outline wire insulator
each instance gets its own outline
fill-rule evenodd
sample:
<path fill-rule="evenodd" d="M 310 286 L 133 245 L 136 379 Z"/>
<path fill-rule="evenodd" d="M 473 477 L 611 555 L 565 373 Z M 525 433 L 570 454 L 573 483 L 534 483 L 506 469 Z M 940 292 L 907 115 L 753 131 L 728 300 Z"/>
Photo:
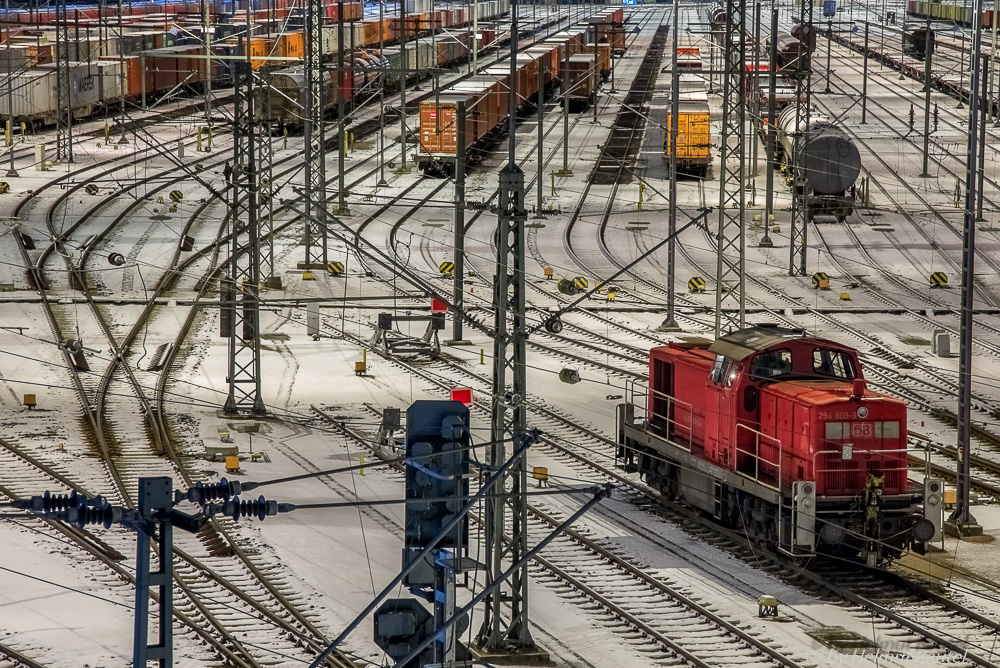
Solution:
<path fill-rule="evenodd" d="M 219 500 L 227 501 L 241 492 L 240 481 L 229 481 L 225 478 L 221 478 L 220 482 L 206 485 L 199 482 L 180 497 L 186 499 L 198 505 L 204 505 L 209 502 Z"/>
<path fill-rule="evenodd" d="M 226 504 L 225 511 L 227 515 L 231 516 L 233 520 L 238 520 L 242 517 L 256 517 L 260 520 L 264 520 L 266 516 L 278 514 L 278 505 L 276 501 L 268 501 L 261 495 L 257 500 L 243 501 L 236 497 L 230 502 Z"/>
<path fill-rule="evenodd" d="M 80 496 L 75 490 L 68 494 L 52 494 L 47 490 L 41 498 L 41 510 L 47 515 L 53 513 L 78 507 L 81 504 L 85 505 L 87 501 L 86 497 Z"/>
<path fill-rule="evenodd" d="M 76 519 L 70 521 L 79 528 L 89 525 L 94 525 L 98 524 L 102 525 L 107 529 L 121 520 L 122 516 L 122 509 L 106 503 L 100 505 L 94 506 L 81 505 L 77 507 L 77 514 Z"/>

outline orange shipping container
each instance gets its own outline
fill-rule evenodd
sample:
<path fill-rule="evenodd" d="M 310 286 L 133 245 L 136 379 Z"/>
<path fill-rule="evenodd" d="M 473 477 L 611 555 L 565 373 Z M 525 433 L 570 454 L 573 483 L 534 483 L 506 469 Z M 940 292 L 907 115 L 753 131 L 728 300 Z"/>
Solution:
<path fill-rule="evenodd" d="M 381 24 L 377 19 L 374 20 L 366 20 L 362 23 L 363 29 L 363 42 L 366 47 L 378 46 L 380 36 Z"/>
<path fill-rule="evenodd" d="M 598 64 L 600 73 L 603 77 L 607 77 L 610 73 L 611 69 L 611 46 L 607 43 L 590 44 L 587 48 L 587 52 L 595 54 Z"/>
<path fill-rule="evenodd" d="M 477 97 L 473 94 L 443 92 L 438 100 L 429 99 L 422 102 L 420 108 L 420 153 L 454 155 L 457 151 L 458 127 L 458 106 L 463 101 L 466 106 L 465 123 L 466 147 L 475 140 L 475 129 L 471 110 Z"/>
<path fill-rule="evenodd" d="M 129 98 L 140 98 L 142 91 L 142 82 L 143 72 L 139 56 L 131 55 L 133 56 L 125 56 L 126 76 L 126 93 Z"/>
<path fill-rule="evenodd" d="M 271 55 L 271 50 L 275 40 L 264 37 L 251 37 L 250 42 L 251 68 L 257 69 L 267 63 L 263 58 Z"/>
<path fill-rule="evenodd" d="M 278 44 L 274 55 L 279 55 L 291 59 L 304 58 L 304 37 L 302 32 L 289 32 L 282 33 L 279 37 Z"/>

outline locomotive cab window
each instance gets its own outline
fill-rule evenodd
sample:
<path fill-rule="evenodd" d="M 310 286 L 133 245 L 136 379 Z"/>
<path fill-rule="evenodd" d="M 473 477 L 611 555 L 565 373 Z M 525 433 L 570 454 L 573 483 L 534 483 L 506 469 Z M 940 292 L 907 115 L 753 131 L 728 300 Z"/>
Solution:
<path fill-rule="evenodd" d="M 730 387 L 735 380 L 739 364 L 737 360 L 727 358 L 718 354 L 712 368 L 710 377 L 712 382 L 718 384 Z"/>
<path fill-rule="evenodd" d="M 750 374 L 755 377 L 762 378 L 771 378 L 781 376 L 790 373 L 792 369 L 792 358 L 790 350 L 776 350 L 761 353 L 755 356 L 752 361 L 750 370 Z"/>
<path fill-rule="evenodd" d="M 815 348 L 813 356 L 814 370 L 817 374 L 834 377 L 839 379 L 848 380 L 853 380 L 855 377 L 854 365 L 850 355 L 844 352 L 821 348 Z"/>

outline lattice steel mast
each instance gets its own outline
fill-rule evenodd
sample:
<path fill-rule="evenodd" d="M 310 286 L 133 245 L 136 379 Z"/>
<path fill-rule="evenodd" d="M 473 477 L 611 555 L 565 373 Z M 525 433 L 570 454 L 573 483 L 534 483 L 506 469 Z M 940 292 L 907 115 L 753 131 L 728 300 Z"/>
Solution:
<path fill-rule="evenodd" d="M 797 91 L 805 102 L 796 106 L 795 132 L 793 136 L 793 147 L 791 159 L 793 167 L 793 191 L 792 214 L 790 229 L 789 266 L 789 275 L 805 275 L 807 270 L 807 242 L 808 226 L 811 217 L 809 211 L 811 193 L 807 174 L 803 171 L 801 184 L 797 166 L 800 152 L 810 138 L 811 94 L 811 48 L 807 48 L 813 43 L 813 6 L 811 2 L 804 5 L 801 26 L 805 36 L 806 50 L 800 53 L 795 71 Z"/>
<path fill-rule="evenodd" d="M 305 269 L 326 267 L 328 260 L 325 196 L 324 116 L 322 50 L 322 0 L 308 0 L 306 15 L 305 75 L 306 79 L 305 170 L 306 190 L 305 213 L 305 252 L 304 265 Z"/>
<path fill-rule="evenodd" d="M 234 118 L 233 133 L 234 149 L 232 166 L 227 170 L 231 243 L 228 281 L 231 285 L 221 291 L 232 296 L 222 304 L 229 312 L 227 334 L 229 342 L 228 395 L 224 409 L 226 413 L 263 415 L 266 411 L 261 395 L 259 312 L 260 259 L 257 190 L 258 185 L 252 91 L 254 76 L 250 61 L 250 5 L 248 1 L 248 32 L 244 40 L 246 60 L 236 61 L 234 69 Z"/>
<path fill-rule="evenodd" d="M 499 467 L 506 461 L 506 443 L 512 441 L 516 450 L 526 434 L 526 350 L 527 328 L 525 320 L 525 184 L 524 173 L 516 163 L 515 140 L 516 90 L 509 92 L 508 143 L 508 163 L 499 174 L 498 242 L 494 302 L 496 308 L 494 328 L 493 408 L 491 430 L 493 445 L 490 452 L 490 464 Z M 487 553 L 487 584 L 494 582 L 505 569 L 504 564 L 517 562 L 527 551 L 527 502 L 524 493 L 527 482 L 526 460 L 522 457 L 509 471 L 509 497 L 491 499 L 487 506 L 485 529 Z M 530 633 L 528 619 L 528 568 L 524 567 L 515 572 L 507 586 L 498 588 L 486 601 L 483 625 L 479 633 L 478 643 L 487 652 L 513 652 L 533 650 L 535 645 Z M 515 81 L 517 42 L 517 0 L 511 3 L 510 81 Z M 509 620 L 502 619 L 501 608 L 504 601 L 509 604 L 511 612 Z M 509 513 L 509 544 L 505 543 L 505 516 Z"/>
<path fill-rule="evenodd" d="M 65 0 L 58 0 L 56 7 L 56 74 L 57 104 L 56 117 L 57 123 L 56 156 L 58 161 L 73 162 L 72 127 L 72 96 L 70 82 L 69 55 L 69 40 L 67 10 Z"/>
<path fill-rule="evenodd" d="M 281 288 L 281 280 L 277 274 L 274 260 L 273 211 L 273 165 L 274 149 L 273 130 L 271 120 L 271 77 L 268 73 L 260 84 L 266 93 L 261 97 L 262 108 L 260 112 L 260 129 L 262 141 L 258 141 L 257 193 L 260 210 L 260 217 L 263 221 L 262 230 L 267 240 L 266 247 L 260 256 L 260 273 L 267 288 Z"/>
<path fill-rule="evenodd" d="M 745 130 L 745 106 L 742 93 L 745 59 L 745 35 L 746 19 L 744 2 L 740 0 L 726 0 L 727 21 L 723 44 L 721 49 L 724 63 L 720 178 L 719 221 L 717 240 L 717 251 L 715 335 L 719 336 L 732 329 L 742 329 L 745 319 L 744 265 L 745 259 L 745 193 L 744 188 L 746 147 Z"/>

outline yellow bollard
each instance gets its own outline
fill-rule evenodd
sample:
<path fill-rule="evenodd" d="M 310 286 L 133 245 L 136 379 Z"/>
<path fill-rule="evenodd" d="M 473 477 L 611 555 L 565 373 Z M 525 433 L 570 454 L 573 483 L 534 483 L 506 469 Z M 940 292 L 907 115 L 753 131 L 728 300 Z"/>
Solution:
<path fill-rule="evenodd" d="M 367 349 L 363 349 L 363 361 L 365 364 L 366 366 L 367 362 Z"/>
<path fill-rule="evenodd" d="M 483 365 L 484 363 L 484 349 L 481 349 L 480 354 L 480 364 Z"/>
<path fill-rule="evenodd" d="M 210 152 L 212 144 L 212 130 L 211 126 L 206 127 L 207 135 L 207 140 L 205 150 L 205 152 Z"/>
<path fill-rule="evenodd" d="M 360 475 L 363 476 L 365 475 L 364 470 L 364 466 L 365 462 L 364 453 L 361 453 L 359 456 L 360 471 Z"/>
<path fill-rule="evenodd" d="M 196 152 L 202 152 L 203 148 L 203 128 L 199 126 L 197 130 L 196 141 Z"/>
<path fill-rule="evenodd" d="M 5 124 L 5 146 L 12 146 L 12 132 L 11 121 L 7 120 Z"/>
<path fill-rule="evenodd" d="M 551 196 L 556 196 L 555 177 L 556 177 L 555 172 L 551 172 L 553 173 L 550 173 L 551 179 L 551 184 L 550 188 L 551 192 Z"/>

